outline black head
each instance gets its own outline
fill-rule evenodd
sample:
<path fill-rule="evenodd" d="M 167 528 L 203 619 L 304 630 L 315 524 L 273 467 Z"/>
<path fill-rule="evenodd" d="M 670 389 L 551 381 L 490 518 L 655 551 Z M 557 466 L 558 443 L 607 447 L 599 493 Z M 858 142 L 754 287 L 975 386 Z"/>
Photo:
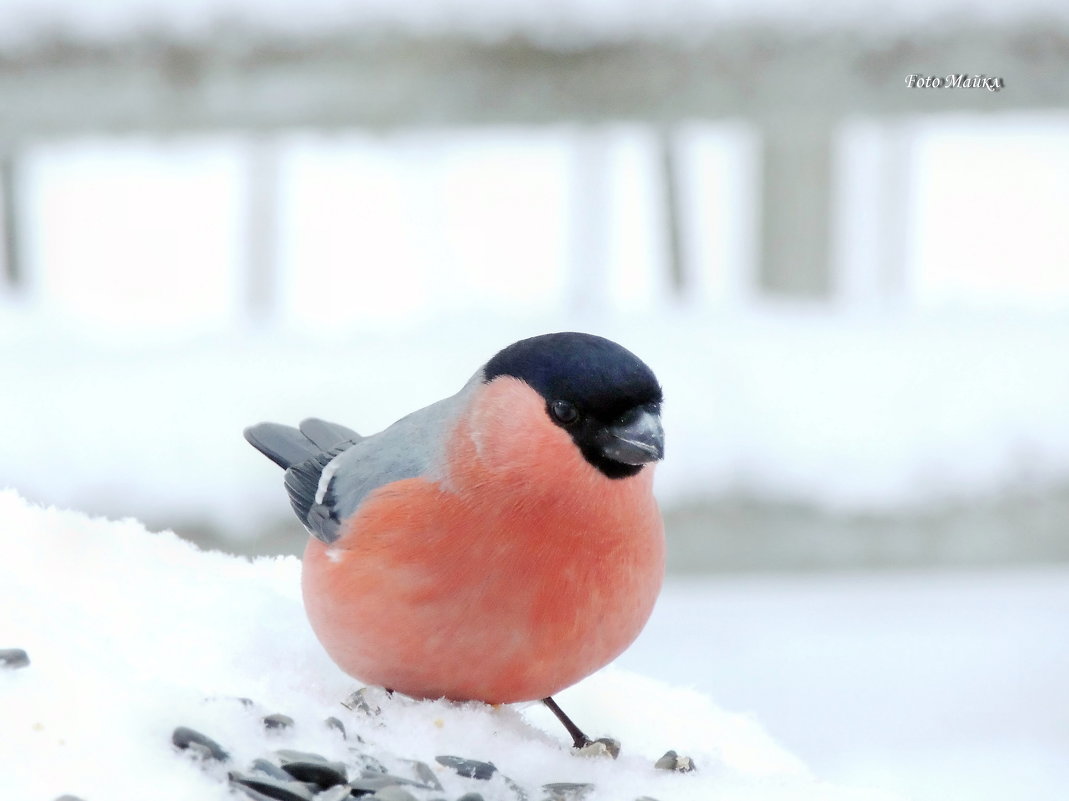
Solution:
<path fill-rule="evenodd" d="M 645 464 L 663 458 L 663 433 L 660 422 L 662 391 L 652 371 L 630 351 L 607 339 L 589 334 L 567 332 L 543 335 L 519 341 L 501 351 L 486 364 L 484 372 L 486 382 L 501 376 L 511 376 L 526 382 L 545 399 L 547 415 L 552 422 L 567 431 L 588 462 L 610 478 L 623 478 L 637 474 Z"/>

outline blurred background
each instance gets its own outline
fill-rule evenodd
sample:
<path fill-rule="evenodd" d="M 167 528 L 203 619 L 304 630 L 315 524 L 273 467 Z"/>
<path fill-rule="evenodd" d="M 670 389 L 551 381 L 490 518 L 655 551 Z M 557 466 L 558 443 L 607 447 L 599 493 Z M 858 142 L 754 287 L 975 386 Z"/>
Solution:
<path fill-rule="evenodd" d="M 669 535 L 670 581 L 649 629 L 620 664 L 706 691 L 727 708 L 748 711 L 829 781 L 886 787 L 919 799 L 1066 798 L 1069 789 L 1069 10 L 1060 2 L 823 4 L 819 10 L 792 0 L 550 3 L 448 0 L 179 3 L 175 0 L 0 0 L 0 481 L 33 500 L 146 523 L 234 553 L 299 553 L 303 543 L 274 467 L 241 440 L 245 424 L 323 416 L 369 433 L 455 389 L 505 343 L 548 330 L 586 330 L 616 339 L 653 365 L 665 387 L 669 455 L 657 477 Z M 1001 77 L 1004 88 L 907 89 L 908 74 Z"/>

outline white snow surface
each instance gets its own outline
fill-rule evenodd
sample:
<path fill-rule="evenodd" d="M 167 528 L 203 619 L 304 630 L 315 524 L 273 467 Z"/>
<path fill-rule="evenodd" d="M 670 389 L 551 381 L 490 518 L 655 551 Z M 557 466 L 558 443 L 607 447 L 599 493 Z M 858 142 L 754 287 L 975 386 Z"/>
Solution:
<path fill-rule="evenodd" d="M 1069 568 L 1061 564 L 992 571 L 910 571 L 720 576 L 709 579 L 672 581 L 667 585 L 641 638 L 617 661 L 620 666 L 714 695 L 723 706 L 752 713 L 771 734 L 805 761 L 816 774 L 835 782 L 867 784 L 900 792 L 915 801 L 1003 801 L 1008 798 L 1059 801 L 1069 798 L 1069 735 L 1065 712 L 1069 707 L 1069 639 L 1064 636 L 1069 615 Z"/>
<path fill-rule="evenodd" d="M 747 717 L 724 711 L 702 694 L 618 669 L 606 669 L 559 696 L 560 703 L 593 732 L 620 737 L 625 749 L 618 761 L 571 756 L 565 737 L 545 710 L 381 697 L 381 716 L 348 713 L 338 702 L 357 686 L 328 660 L 305 621 L 299 594 L 299 562 L 293 557 L 246 559 L 198 550 L 169 532 L 150 533 L 134 520 L 115 522 L 31 506 L 10 490 L 0 493 L 0 646 L 25 648 L 32 662 L 27 668 L 0 670 L 0 751 L 4 756 L 0 790 L 6 799 L 48 799 L 70 792 L 86 799 L 229 799 L 224 767 L 203 766 L 170 746 L 171 731 L 178 725 L 191 726 L 218 740 L 231 754 L 231 768 L 243 769 L 254 758 L 279 747 L 313 751 L 346 760 L 348 744 L 322 722 L 332 714 L 366 741 L 361 748 L 382 759 L 395 773 L 410 775 L 400 756 L 434 764 L 435 755 L 450 754 L 490 761 L 537 799 L 540 784 L 553 781 L 594 782 L 598 788 L 590 799 L 630 799 L 645 794 L 665 801 L 755 799 L 888 799 L 882 792 L 844 789 L 821 782 Z M 513 798 L 500 776 L 488 782 L 462 779 L 438 767 L 449 798 L 477 789 L 487 800 Z M 695 759 L 700 771 L 685 775 L 653 770 L 652 762 L 670 747 Z M 290 715 L 297 723 L 288 731 L 266 733 L 259 719 L 272 711 Z M 251 697 L 259 705 L 247 709 L 235 697 Z"/>

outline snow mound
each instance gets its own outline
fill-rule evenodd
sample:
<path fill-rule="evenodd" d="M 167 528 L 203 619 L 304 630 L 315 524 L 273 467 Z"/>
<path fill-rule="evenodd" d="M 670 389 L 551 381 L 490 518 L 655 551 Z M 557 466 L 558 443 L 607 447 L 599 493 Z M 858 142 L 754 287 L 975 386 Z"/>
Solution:
<path fill-rule="evenodd" d="M 87 799 L 233 799 L 225 780 L 226 770 L 246 770 L 253 759 L 282 748 L 312 751 L 353 765 L 352 747 L 383 762 L 394 774 L 412 775 L 411 758 L 432 765 L 450 799 L 475 790 L 488 799 L 514 799 L 516 784 L 537 800 L 549 782 L 594 783 L 589 799 L 631 799 L 645 795 L 665 801 L 695 799 L 872 799 L 887 795 L 831 787 L 814 779 L 799 761 L 776 745 L 752 720 L 723 711 L 703 695 L 610 667 L 558 696 L 562 706 L 595 736 L 609 732 L 624 744 L 618 761 L 573 757 L 563 731 L 540 705 L 494 708 L 475 703 L 423 702 L 380 694 L 378 715 L 349 711 L 340 704 L 357 686 L 326 657 L 306 622 L 299 595 L 299 561 L 292 557 L 249 559 L 201 551 L 169 532 L 150 533 L 134 520 L 114 522 L 65 511 L 32 507 L 11 490 L 0 493 L 0 648 L 26 649 L 31 663 L 21 669 L 0 668 L 0 752 L 5 756 L 0 781 L 3 798 L 50 799 L 68 793 Z M 172 731 L 181 724 L 217 739 L 232 757 L 226 765 L 198 762 L 171 746 Z M 489 781 L 460 777 L 434 760 L 445 753 L 495 763 L 499 773 Z M 653 762 L 670 748 L 694 758 L 699 771 L 681 775 L 653 768 Z M 268 731 L 261 719 L 269 713 L 283 713 L 295 719 L 290 728 Z M 342 719 L 349 740 L 323 723 L 330 715 Z"/>

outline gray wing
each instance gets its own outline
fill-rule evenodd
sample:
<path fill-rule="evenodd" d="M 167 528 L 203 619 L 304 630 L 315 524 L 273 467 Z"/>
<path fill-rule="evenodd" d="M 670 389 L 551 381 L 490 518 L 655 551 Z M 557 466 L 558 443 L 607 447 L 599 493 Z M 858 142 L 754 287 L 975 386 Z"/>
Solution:
<path fill-rule="evenodd" d="M 382 486 L 408 478 L 425 477 L 436 481 L 440 476 L 446 437 L 463 401 L 458 394 L 406 416 L 383 431 L 341 452 L 326 465 L 318 489 L 323 495 L 323 502 L 339 522 L 355 512 L 370 493 Z M 338 535 L 336 523 L 331 534 L 335 539 Z"/>
<path fill-rule="evenodd" d="M 447 432 L 475 383 L 475 378 L 460 393 L 406 416 L 378 434 L 363 438 L 343 426 L 314 419 L 305 420 L 298 429 L 267 422 L 245 430 L 246 439 L 263 453 L 286 469 L 285 484 L 294 512 L 312 535 L 329 545 L 338 539 L 342 522 L 354 513 L 366 497 L 377 488 L 406 478 L 423 477 L 438 478 Z"/>

